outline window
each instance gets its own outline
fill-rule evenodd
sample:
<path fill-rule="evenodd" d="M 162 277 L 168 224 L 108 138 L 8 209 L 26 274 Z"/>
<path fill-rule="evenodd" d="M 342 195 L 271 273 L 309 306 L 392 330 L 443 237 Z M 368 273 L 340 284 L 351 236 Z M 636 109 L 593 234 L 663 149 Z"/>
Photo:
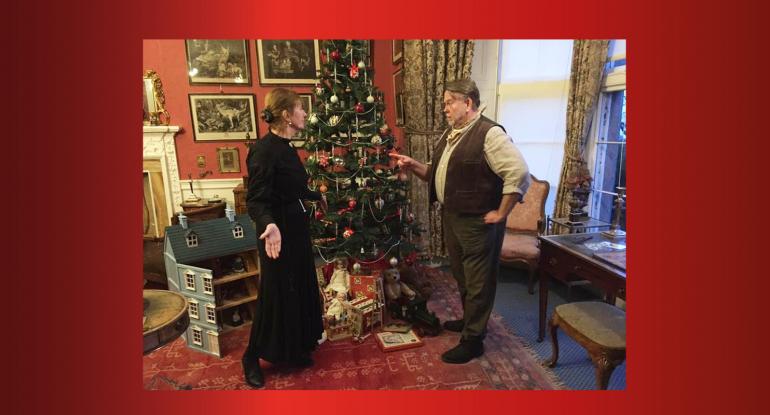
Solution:
<path fill-rule="evenodd" d="M 606 67 L 604 84 L 600 98 L 594 125 L 596 126 L 589 141 L 589 163 L 593 163 L 593 189 L 590 207 L 591 217 L 607 222 L 612 222 L 615 214 L 615 202 L 618 187 L 626 188 L 626 146 L 627 142 L 626 127 L 626 69 L 625 42 L 616 40 L 610 43 L 610 61 Z M 620 228 L 625 230 L 625 210 L 621 210 L 620 215 Z"/>
<path fill-rule="evenodd" d="M 197 345 L 202 346 L 202 332 L 201 328 L 196 326 L 197 327 L 192 327 L 192 339 L 193 343 Z"/>
<path fill-rule="evenodd" d="M 207 294 L 212 294 L 213 296 L 213 287 L 212 276 L 209 274 L 205 274 L 202 276 L 203 282 L 203 292 Z"/>
<path fill-rule="evenodd" d="M 188 313 L 190 317 L 195 319 L 199 319 L 199 310 L 198 303 L 195 299 L 191 299 L 190 298 L 189 303 Z"/>
<path fill-rule="evenodd" d="M 196 290 L 195 277 L 195 273 L 191 271 L 187 271 L 185 274 L 185 288 L 188 290 L 194 291 Z"/>
<path fill-rule="evenodd" d="M 233 233 L 234 238 L 242 238 L 244 237 L 244 233 L 243 229 L 241 225 L 235 225 L 232 231 Z"/>
<path fill-rule="evenodd" d="M 207 322 L 211 323 L 216 324 L 216 320 L 215 307 L 213 304 L 206 304 L 206 318 Z"/>
<path fill-rule="evenodd" d="M 197 247 L 198 245 L 198 238 L 196 234 L 192 233 L 188 235 L 187 234 L 186 240 L 188 248 L 189 247 Z"/>

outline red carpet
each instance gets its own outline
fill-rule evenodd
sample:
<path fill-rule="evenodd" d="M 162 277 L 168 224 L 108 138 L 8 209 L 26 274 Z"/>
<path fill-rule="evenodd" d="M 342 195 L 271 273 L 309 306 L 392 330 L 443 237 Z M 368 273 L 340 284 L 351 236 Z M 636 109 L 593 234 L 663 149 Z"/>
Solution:
<path fill-rule="evenodd" d="M 437 337 L 425 337 L 423 347 L 387 353 L 382 353 L 371 335 L 361 344 L 355 344 L 348 340 L 322 343 L 314 354 L 315 366 L 305 369 L 294 369 L 263 364 L 268 389 L 399 389 L 426 390 L 437 389 L 462 390 L 495 389 L 507 390 L 560 389 L 562 385 L 551 371 L 541 365 L 531 351 L 525 347 L 522 341 L 511 333 L 500 316 L 493 313 L 485 342 L 485 355 L 464 365 L 448 365 L 440 360 L 440 354 L 457 344 L 460 334 L 445 331 Z M 247 342 L 250 326 L 245 326 L 221 336 L 221 347 L 227 354 L 221 359 L 188 349 L 181 338 L 143 358 L 143 380 L 145 388 L 153 390 L 182 389 L 251 389 L 243 380 L 240 359 Z M 440 271 L 428 269 L 428 275 L 434 286 L 434 292 L 428 306 L 442 321 L 458 317 L 462 311 L 452 276 Z"/>

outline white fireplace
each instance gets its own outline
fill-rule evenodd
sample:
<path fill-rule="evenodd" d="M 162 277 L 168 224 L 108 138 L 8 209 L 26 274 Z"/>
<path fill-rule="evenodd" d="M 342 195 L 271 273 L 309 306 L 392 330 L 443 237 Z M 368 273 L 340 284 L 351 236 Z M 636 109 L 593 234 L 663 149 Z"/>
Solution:
<path fill-rule="evenodd" d="M 174 138 L 181 128 L 177 126 L 143 126 L 143 174 L 144 196 L 144 238 L 158 238 L 163 237 L 165 227 L 169 225 L 170 218 L 183 201 Z"/>

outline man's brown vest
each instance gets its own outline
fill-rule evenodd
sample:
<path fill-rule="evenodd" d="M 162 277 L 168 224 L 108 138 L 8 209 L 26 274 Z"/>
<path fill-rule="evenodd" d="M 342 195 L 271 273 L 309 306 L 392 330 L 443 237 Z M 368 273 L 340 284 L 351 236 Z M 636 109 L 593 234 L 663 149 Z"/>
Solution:
<path fill-rule="evenodd" d="M 452 153 L 448 163 L 445 183 L 443 208 L 449 212 L 454 213 L 481 214 L 498 209 L 502 198 L 503 180 L 492 171 L 487 162 L 484 155 L 484 145 L 486 135 L 489 129 L 495 126 L 503 127 L 480 114 L 480 119 L 466 132 Z M 431 203 L 437 200 L 435 185 L 436 170 L 447 143 L 446 138 L 451 129 L 448 129 L 442 136 L 433 152 L 429 186 Z"/>

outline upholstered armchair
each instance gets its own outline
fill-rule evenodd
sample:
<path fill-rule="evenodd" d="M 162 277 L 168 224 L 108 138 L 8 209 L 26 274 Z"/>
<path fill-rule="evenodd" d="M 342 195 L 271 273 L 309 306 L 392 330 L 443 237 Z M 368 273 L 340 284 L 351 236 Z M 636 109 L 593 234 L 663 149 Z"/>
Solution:
<path fill-rule="evenodd" d="M 505 234 L 500 256 L 502 266 L 522 267 L 528 270 L 528 292 L 533 295 L 536 272 L 540 251 L 537 237 L 545 231 L 545 202 L 549 193 L 550 185 L 547 181 L 538 179 L 531 175 L 531 184 L 523 199 L 524 203 L 520 203 L 515 206 L 507 218 Z"/>

